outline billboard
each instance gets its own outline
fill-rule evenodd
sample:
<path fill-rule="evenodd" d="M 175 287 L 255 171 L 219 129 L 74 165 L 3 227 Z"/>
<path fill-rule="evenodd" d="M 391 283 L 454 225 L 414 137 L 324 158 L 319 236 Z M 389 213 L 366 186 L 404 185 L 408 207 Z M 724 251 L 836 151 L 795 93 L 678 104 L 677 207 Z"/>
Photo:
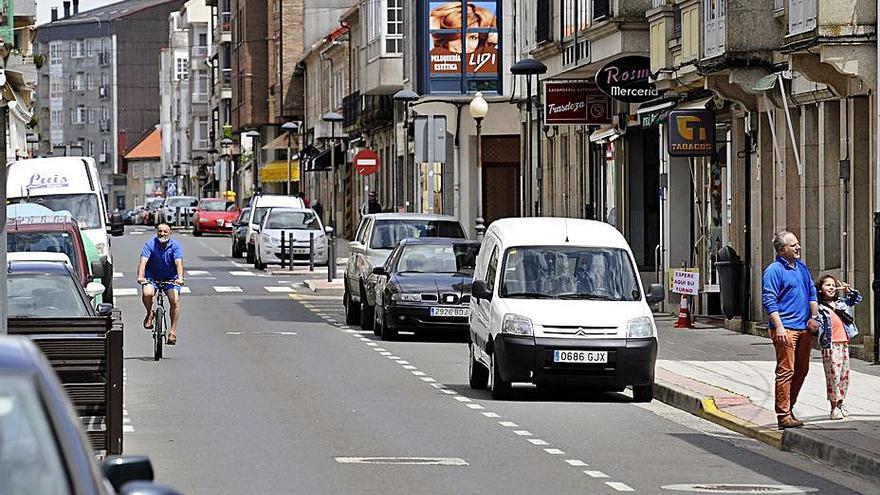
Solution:
<path fill-rule="evenodd" d="M 499 1 L 441 1 L 431 0 L 426 3 L 425 22 L 426 56 L 427 68 L 426 73 L 430 86 L 442 92 L 470 93 L 479 90 L 497 91 L 501 62 L 499 23 Z"/>
<path fill-rule="evenodd" d="M 712 156 L 715 151 L 715 120 L 713 111 L 704 109 L 698 110 L 674 110 L 669 113 L 667 122 L 668 128 L 668 151 L 671 156 Z"/>
<path fill-rule="evenodd" d="M 546 81 L 544 85 L 545 125 L 573 125 L 604 124 L 611 123 L 611 105 L 610 98 L 601 91 L 594 83 L 583 81 Z"/>

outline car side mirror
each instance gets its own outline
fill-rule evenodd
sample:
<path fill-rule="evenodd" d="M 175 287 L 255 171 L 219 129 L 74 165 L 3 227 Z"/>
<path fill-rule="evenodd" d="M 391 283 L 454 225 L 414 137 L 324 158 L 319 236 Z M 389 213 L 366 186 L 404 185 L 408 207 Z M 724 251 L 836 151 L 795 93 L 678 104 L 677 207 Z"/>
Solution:
<path fill-rule="evenodd" d="M 488 301 L 492 301 L 493 293 L 489 288 L 487 283 L 483 280 L 475 280 L 472 285 L 471 293 L 474 298 L 480 299 L 484 299 Z"/>
<path fill-rule="evenodd" d="M 665 298 L 665 294 L 663 286 L 655 283 L 650 285 L 648 294 L 646 296 L 646 300 L 648 304 L 655 304 L 661 302 Z"/>
<path fill-rule="evenodd" d="M 373 274 L 379 276 L 387 276 L 388 272 L 384 266 L 377 266 L 373 268 L 372 273 Z"/>
<path fill-rule="evenodd" d="M 101 466 L 101 470 L 103 475 L 110 483 L 117 492 L 127 483 L 135 481 L 144 481 L 151 482 L 154 478 L 154 472 L 149 458 L 144 456 L 110 456 L 104 460 Z"/>
<path fill-rule="evenodd" d="M 350 249 L 350 251 L 357 253 L 362 254 L 365 252 L 365 246 L 361 243 L 357 241 L 353 241 L 349 243 Z"/>
<path fill-rule="evenodd" d="M 128 483 L 121 488 L 120 495 L 180 495 L 179 492 L 167 486 L 151 482 L 141 481 L 136 481 Z"/>
<path fill-rule="evenodd" d="M 324 230 L 326 234 L 332 236 L 334 231 L 333 227 L 329 226 L 325 226 Z"/>
<path fill-rule="evenodd" d="M 261 231 L 261 227 L 258 225 L 257 225 L 253 227 L 254 232 L 259 233 Z"/>
<path fill-rule="evenodd" d="M 92 261 L 91 264 L 91 268 L 92 276 L 95 278 L 103 279 L 105 275 L 104 268 L 104 263 L 101 261 Z"/>
<path fill-rule="evenodd" d="M 102 303 L 97 306 L 96 311 L 99 316 L 110 316 L 114 308 L 112 304 L 108 303 Z"/>
<path fill-rule="evenodd" d="M 89 282 L 85 288 L 85 291 L 90 298 L 93 298 L 100 294 L 104 293 L 105 289 L 104 285 L 98 282 Z"/>

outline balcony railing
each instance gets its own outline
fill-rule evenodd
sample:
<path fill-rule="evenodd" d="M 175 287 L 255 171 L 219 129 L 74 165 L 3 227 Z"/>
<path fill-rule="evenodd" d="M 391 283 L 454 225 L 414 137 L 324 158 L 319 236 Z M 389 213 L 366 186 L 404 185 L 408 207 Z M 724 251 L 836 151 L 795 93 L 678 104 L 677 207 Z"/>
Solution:
<path fill-rule="evenodd" d="M 221 79 L 223 85 L 226 86 L 231 86 L 232 82 L 232 69 L 230 68 L 225 68 L 221 70 L 222 74 Z"/>
<path fill-rule="evenodd" d="M 361 96 L 359 91 L 356 91 L 348 95 L 343 98 L 343 127 L 347 128 L 356 125 L 359 120 L 361 112 Z"/>

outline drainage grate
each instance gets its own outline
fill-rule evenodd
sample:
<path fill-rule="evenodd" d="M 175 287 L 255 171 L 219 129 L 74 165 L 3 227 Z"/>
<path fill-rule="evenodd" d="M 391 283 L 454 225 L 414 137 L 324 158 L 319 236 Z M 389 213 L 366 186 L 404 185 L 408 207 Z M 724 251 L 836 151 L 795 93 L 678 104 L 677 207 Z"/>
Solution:
<path fill-rule="evenodd" d="M 666 485 L 661 488 L 665 490 L 698 493 L 750 494 L 799 494 L 816 492 L 817 488 L 796 486 L 790 485 L 771 485 L 749 484 L 713 484 L 686 484 Z"/>

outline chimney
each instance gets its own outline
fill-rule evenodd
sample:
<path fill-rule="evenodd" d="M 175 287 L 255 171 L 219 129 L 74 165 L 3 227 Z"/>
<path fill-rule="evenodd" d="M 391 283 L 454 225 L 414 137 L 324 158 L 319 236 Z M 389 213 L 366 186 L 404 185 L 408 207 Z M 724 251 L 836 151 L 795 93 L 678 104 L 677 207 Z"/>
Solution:
<path fill-rule="evenodd" d="M 79 0 L 72 0 L 72 11 L 73 15 L 75 15 L 79 13 Z"/>
<path fill-rule="evenodd" d="M 64 0 L 63 3 L 64 18 L 66 18 L 70 16 L 70 3 L 72 3 L 68 0 Z"/>
<path fill-rule="evenodd" d="M 58 20 L 58 8 L 56 7 L 52 7 L 51 10 L 51 21 L 54 22 Z"/>

